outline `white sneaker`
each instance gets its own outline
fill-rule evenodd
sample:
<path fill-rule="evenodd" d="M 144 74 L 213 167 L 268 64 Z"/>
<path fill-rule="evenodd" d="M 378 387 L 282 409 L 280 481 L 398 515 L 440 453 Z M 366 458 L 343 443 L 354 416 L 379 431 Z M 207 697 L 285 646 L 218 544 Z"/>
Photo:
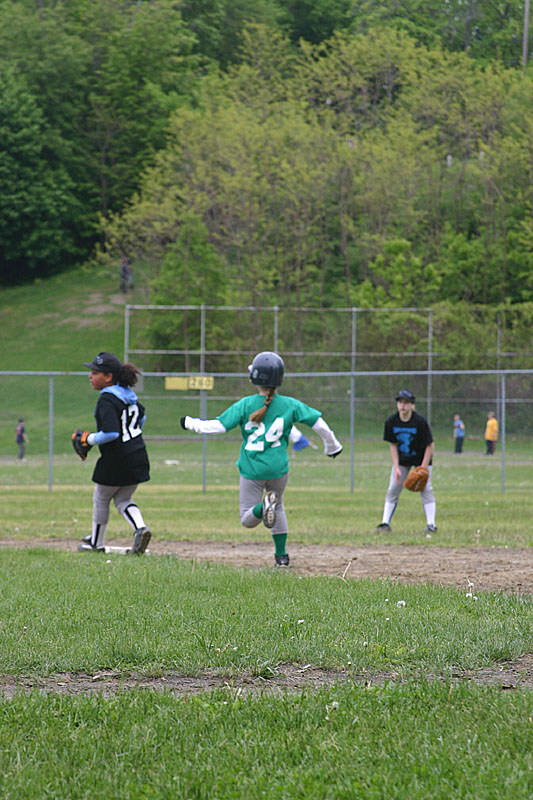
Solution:
<path fill-rule="evenodd" d="M 276 492 L 270 491 L 271 492 L 266 492 L 262 509 L 262 519 L 265 526 L 270 529 L 274 526 L 276 519 L 276 506 L 278 499 Z"/>

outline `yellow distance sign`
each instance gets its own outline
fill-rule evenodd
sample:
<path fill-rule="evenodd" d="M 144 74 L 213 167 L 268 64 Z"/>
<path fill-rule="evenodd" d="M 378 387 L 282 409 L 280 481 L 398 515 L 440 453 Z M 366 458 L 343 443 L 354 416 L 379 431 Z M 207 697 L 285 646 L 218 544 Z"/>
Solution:
<path fill-rule="evenodd" d="M 204 390 L 211 391 L 214 387 L 214 380 L 213 376 L 198 375 L 182 377 L 165 377 L 165 389 L 170 390 Z"/>

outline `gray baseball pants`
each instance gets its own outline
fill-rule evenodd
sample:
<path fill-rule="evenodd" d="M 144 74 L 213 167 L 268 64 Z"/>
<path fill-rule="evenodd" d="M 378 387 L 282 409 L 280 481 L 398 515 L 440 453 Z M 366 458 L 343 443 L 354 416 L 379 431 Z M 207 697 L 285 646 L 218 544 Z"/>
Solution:
<path fill-rule="evenodd" d="M 263 480 L 252 480 L 240 476 L 240 486 L 239 509 L 241 523 L 244 527 L 253 528 L 260 524 L 263 520 L 253 515 L 253 507 L 262 502 L 263 496 L 263 491 L 273 491 L 277 493 L 276 520 L 271 530 L 271 534 L 288 533 L 288 524 L 283 502 L 283 496 L 288 480 L 288 472 L 280 478 Z"/>
<path fill-rule="evenodd" d="M 118 511 L 121 515 L 125 516 L 133 527 L 137 527 L 132 519 L 128 515 L 127 509 L 131 506 L 138 510 L 136 505 L 132 500 L 132 496 L 139 485 L 119 486 L 110 486 L 99 484 L 95 484 L 93 496 L 93 522 L 97 525 L 106 525 L 109 519 L 109 507 L 112 499 Z"/>
<path fill-rule="evenodd" d="M 398 501 L 399 496 L 403 488 L 403 484 L 410 470 L 410 467 L 400 465 L 401 479 L 400 483 L 396 479 L 394 465 L 391 470 L 390 480 L 386 496 L 385 501 L 395 505 Z M 431 480 L 432 470 L 432 466 L 428 466 L 429 478 L 424 489 L 420 494 L 422 504 L 435 503 L 435 498 Z"/>

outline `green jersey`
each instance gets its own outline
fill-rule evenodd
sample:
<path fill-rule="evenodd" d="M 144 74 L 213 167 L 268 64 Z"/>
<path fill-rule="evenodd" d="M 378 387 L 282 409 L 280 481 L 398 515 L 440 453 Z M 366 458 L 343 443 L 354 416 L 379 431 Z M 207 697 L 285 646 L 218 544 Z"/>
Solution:
<path fill-rule="evenodd" d="M 292 397 L 275 394 L 262 421 L 258 423 L 250 421 L 250 414 L 264 406 L 264 396 L 258 394 L 245 397 L 235 403 L 217 417 L 227 431 L 240 425 L 243 441 L 237 465 L 242 476 L 252 480 L 261 480 L 278 478 L 287 473 L 289 469 L 289 460 L 287 452 L 290 431 L 294 423 L 303 423 L 312 427 L 321 416 L 321 412 Z"/>

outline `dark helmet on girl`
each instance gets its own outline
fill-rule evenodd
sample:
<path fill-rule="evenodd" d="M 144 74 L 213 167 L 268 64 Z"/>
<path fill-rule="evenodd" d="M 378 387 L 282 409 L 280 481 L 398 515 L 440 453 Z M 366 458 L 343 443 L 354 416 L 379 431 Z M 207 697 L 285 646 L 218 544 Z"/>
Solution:
<path fill-rule="evenodd" d="M 269 351 L 265 351 L 256 355 L 252 363 L 248 368 L 249 370 L 251 383 L 258 386 L 275 387 L 281 386 L 284 374 L 284 363 L 282 358 L 276 353 Z"/>

